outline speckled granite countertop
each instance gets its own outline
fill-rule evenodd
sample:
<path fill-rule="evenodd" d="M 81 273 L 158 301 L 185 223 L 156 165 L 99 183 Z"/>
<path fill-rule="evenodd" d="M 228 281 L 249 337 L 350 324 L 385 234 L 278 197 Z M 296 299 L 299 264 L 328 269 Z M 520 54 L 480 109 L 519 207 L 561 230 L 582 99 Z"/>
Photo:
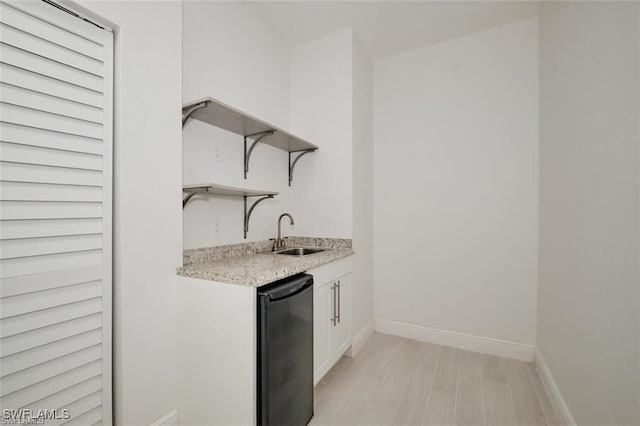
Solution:
<path fill-rule="evenodd" d="M 304 256 L 279 255 L 271 253 L 272 241 L 264 241 L 188 250 L 184 252 L 184 266 L 178 269 L 178 275 L 182 276 L 247 286 L 258 287 L 286 277 L 294 275 L 347 256 L 354 254 L 350 239 L 341 239 L 298 237 L 291 237 L 286 240 L 286 247 L 317 247 L 328 248 L 324 251 Z"/>

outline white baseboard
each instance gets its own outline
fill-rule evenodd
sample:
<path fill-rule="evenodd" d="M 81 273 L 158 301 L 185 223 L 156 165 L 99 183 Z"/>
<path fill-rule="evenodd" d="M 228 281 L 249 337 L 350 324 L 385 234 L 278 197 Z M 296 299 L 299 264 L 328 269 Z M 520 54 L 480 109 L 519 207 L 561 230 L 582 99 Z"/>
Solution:
<path fill-rule="evenodd" d="M 159 419 L 153 422 L 150 426 L 178 426 L 178 414 L 177 410 L 173 410 L 165 415 Z"/>
<path fill-rule="evenodd" d="M 351 347 L 346 351 L 345 355 L 349 357 L 355 357 L 360 352 L 367 340 L 371 337 L 374 332 L 374 321 L 372 318 L 353 338 Z"/>
<path fill-rule="evenodd" d="M 453 332 L 389 320 L 375 319 L 374 324 L 375 331 L 385 334 L 394 335 L 420 341 L 423 341 L 456 348 L 513 359 L 521 360 L 530 362 L 534 360 L 534 346 L 525 345 L 511 342 Z"/>
<path fill-rule="evenodd" d="M 571 413 L 544 359 L 541 353 L 536 348 L 535 353 L 535 366 L 540 376 L 548 396 L 556 414 L 567 426 L 576 426 L 576 422 Z"/>

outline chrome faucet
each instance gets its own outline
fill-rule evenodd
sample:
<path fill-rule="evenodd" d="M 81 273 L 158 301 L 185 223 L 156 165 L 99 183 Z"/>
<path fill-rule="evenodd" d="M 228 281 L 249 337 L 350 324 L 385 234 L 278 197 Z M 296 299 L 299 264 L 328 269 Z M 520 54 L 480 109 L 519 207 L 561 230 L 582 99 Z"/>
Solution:
<path fill-rule="evenodd" d="M 281 236 L 281 221 L 284 217 L 288 217 L 290 219 L 290 223 L 293 227 L 294 223 L 294 220 L 292 216 L 288 213 L 283 213 L 278 219 L 278 231 L 277 238 L 274 243 L 273 250 L 274 251 L 279 249 L 284 248 L 285 244 L 284 240 Z"/>

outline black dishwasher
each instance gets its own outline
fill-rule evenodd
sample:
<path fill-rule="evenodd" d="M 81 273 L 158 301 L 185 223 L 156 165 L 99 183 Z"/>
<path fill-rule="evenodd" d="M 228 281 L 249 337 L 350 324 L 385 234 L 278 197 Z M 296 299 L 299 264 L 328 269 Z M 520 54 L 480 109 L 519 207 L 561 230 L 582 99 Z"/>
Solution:
<path fill-rule="evenodd" d="M 306 274 L 300 274 L 259 288 L 257 305 L 258 309 L 257 376 L 257 425 L 269 426 L 307 425 L 313 415 L 313 276 Z"/>

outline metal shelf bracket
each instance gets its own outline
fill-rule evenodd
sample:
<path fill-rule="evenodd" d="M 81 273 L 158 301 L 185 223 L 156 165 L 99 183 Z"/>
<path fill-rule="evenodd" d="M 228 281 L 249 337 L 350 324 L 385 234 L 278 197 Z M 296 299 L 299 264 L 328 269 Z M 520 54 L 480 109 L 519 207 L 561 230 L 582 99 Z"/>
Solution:
<path fill-rule="evenodd" d="M 205 101 L 190 107 L 187 111 L 183 111 L 182 118 L 182 127 L 184 128 L 185 125 L 187 121 L 194 112 L 203 108 L 207 107 L 208 103 L 210 103 L 210 101 Z"/>
<path fill-rule="evenodd" d="M 194 196 L 198 194 L 198 192 L 191 192 L 183 198 L 182 207 L 184 209 L 186 205 Z"/>
<path fill-rule="evenodd" d="M 315 149 L 310 149 L 297 151 L 293 151 L 289 152 L 289 169 L 288 180 L 288 184 L 290 187 L 292 182 L 293 176 L 293 171 L 296 164 L 300 158 L 306 154 L 310 153 L 315 152 L 317 148 L 313 148 Z M 295 153 L 300 153 L 293 159 L 293 163 L 292 160 L 292 154 L 297 154 Z"/>
<path fill-rule="evenodd" d="M 188 202 L 195 196 L 199 194 L 208 193 L 210 192 L 208 188 L 206 187 L 201 187 L 199 188 L 194 188 L 190 191 L 187 194 L 183 199 L 182 206 L 183 210 L 184 209 Z"/>
<path fill-rule="evenodd" d="M 267 131 L 261 132 L 244 136 L 244 179 L 247 179 L 247 175 L 249 170 L 249 163 L 251 155 L 255 147 L 262 139 L 275 133 L 275 130 L 269 130 Z M 253 137 L 253 142 L 247 150 L 248 140 Z"/>
<path fill-rule="evenodd" d="M 268 194 L 270 195 L 263 196 L 252 203 L 248 209 L 247 199 L 251 196 L 244 195 L 244 239 L 246 239 L 249 228 L 249 223 L 251 215 L 253 211 L 257 204 L 267 199 L 273 198 L 276 194 Z"/>

